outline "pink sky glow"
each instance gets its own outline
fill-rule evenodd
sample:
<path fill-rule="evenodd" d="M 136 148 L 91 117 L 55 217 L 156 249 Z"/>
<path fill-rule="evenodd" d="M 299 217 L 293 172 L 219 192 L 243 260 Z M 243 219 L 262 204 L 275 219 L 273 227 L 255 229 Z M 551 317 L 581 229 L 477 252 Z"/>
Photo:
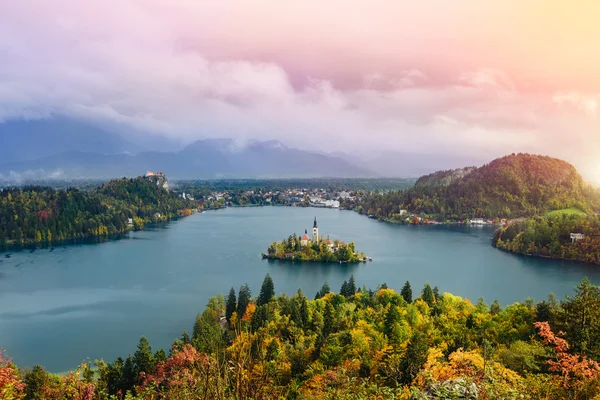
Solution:
<path fill-rule="evenodd" d="M 310 149 L 350 151 L 394 149 L 417 153 L 450 152 L 486 160 L 512 152 L 532 152 L 561 157 L 573 163 L 588 180 L 600 182 L 600 5 L 597 1 L 521 0 L 433 0 L 417 2 L 378 0 L 313 1 L 89 0 L 19 0 L 0 3 L 0 121 L 18 118 L 46 118 L 55 114 L 86 119 L 107 125 L 188 140 L 211 137 L 278 139 L 289 145 Z"/>

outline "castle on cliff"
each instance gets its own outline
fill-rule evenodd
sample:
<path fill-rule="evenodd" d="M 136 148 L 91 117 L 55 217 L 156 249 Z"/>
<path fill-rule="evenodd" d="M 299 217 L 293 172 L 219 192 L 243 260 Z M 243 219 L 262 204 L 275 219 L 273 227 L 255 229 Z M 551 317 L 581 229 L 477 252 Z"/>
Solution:
<path fill-rule="evenodd" d="M 156 183 L 156 185 L 168 191 L 169 189 L 168 180 L 165 174 L 161 172 L 159 172 L 147 171 L 144 177 Z"/>

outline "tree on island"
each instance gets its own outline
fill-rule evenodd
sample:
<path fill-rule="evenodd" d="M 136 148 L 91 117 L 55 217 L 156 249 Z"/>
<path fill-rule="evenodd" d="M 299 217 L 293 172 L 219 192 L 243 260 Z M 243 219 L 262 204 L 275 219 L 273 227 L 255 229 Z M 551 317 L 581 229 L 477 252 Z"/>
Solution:
<path fill-rule="evenodd" d="M 267 273 L 262 284 L 259 296 L 257 300 L 257 306 L 261 306 L 268 303 L 275 294 L 274 285 L 273 281 L 269 274 Z"/>
<path fill-rule="evenodd" d="M 295 261 L 330 262 L 346 262 L 351 263 L 365 261 L 365 257 L 363 253 L 357 253 L 353 242 L 346 244 L 336 239 L 331 247 L 323 241 L 319 243 L 315 242 L 309 242 L 308 244 L 302 245 L 299 237 L 291 235 L 280 242 L 273 242 L 267 249 L 267 253 L 262 254 L 263 258 Z"/>
<path fill-rule="evenodd" d="M 402 289 L 401 290 L 401 294 L 405 301 L 410 304 L 411 302 L 412 304 L 412 289 L 409 281 L 407 280 Z"/>

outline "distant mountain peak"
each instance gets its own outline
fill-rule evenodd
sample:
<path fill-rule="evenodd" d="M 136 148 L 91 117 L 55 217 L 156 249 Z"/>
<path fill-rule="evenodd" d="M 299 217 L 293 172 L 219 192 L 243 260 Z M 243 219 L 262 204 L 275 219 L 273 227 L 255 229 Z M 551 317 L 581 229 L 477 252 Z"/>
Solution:
<path fill-rule="evenodd" d="M 226 138 L 196 140 L 177 152 L 142 152 L 135 155 L 129 155 L 122 152 L 118 154 L 89 153 L 73 150 L 36 160 L 24 162 L 16 162 L 0 165 L 0 174 L 6 174 L 11 171 L 22 172 L 30 170 L 63 170 L 67 180 L 72 174 L 78 177 L 105 178 L 120 176 L 136 176 L 147 170 L 159 170 L 176 179 L 207 178 L 249 178 L 326 177 L 363 177 L 376 175 L 368 169 L 339 158 L 288 147 L 277 140 L 241 140 Z"/>

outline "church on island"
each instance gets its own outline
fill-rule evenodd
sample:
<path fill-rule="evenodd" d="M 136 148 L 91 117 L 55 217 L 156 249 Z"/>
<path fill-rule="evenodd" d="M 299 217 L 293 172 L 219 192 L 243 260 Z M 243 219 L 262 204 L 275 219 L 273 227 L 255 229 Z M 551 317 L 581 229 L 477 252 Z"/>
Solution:
<path fill-rule="evenodd" d="M 306 229 L 303 235 L 300 240 L 300 246 L 305 247 L 311 245 L 314 243 L 318 244 L 322 242 L 328 247 L 331 252 L 334 252 L 337 247 L 344 246 L 348 245 L 344 242 L 334 242 L 328 237 L 324 240 L 319 237 L 319 232 L 318 227 L 317 218 L 315 217 L 312 230 L 312 236 L 308 236 L 308 232 Z"/>
<path fill-rule="evenodd" d="M 312 234 L 310 237 L 307 228 L 301 238 L 294 234 L 285 239 L 280 242 L 273 242 L 268 248 L 266 253 L 262 253 L 263 259 L 274 259 L 286 261 L 306 261 L 332 263 L 343 263 L 364 262 L 372 260 L 356 250 L 353 242 L 347 243 L 337 240 L 332 241 L 329 237 L 325 239 L 319 236 L 319 229 L 316 216 L 313 223 Z"/>
<path fill-rule="evenodd" d="M 316 216 L 313 223 L 312 236 L 312 240 L 308 235 L 308 233 L 306 229 L 304 234 L 301 238 L 301 245 L 303 246 L 307 246 L 311 241 L 317 243 L 319 243 L 318 227 Z"/>

